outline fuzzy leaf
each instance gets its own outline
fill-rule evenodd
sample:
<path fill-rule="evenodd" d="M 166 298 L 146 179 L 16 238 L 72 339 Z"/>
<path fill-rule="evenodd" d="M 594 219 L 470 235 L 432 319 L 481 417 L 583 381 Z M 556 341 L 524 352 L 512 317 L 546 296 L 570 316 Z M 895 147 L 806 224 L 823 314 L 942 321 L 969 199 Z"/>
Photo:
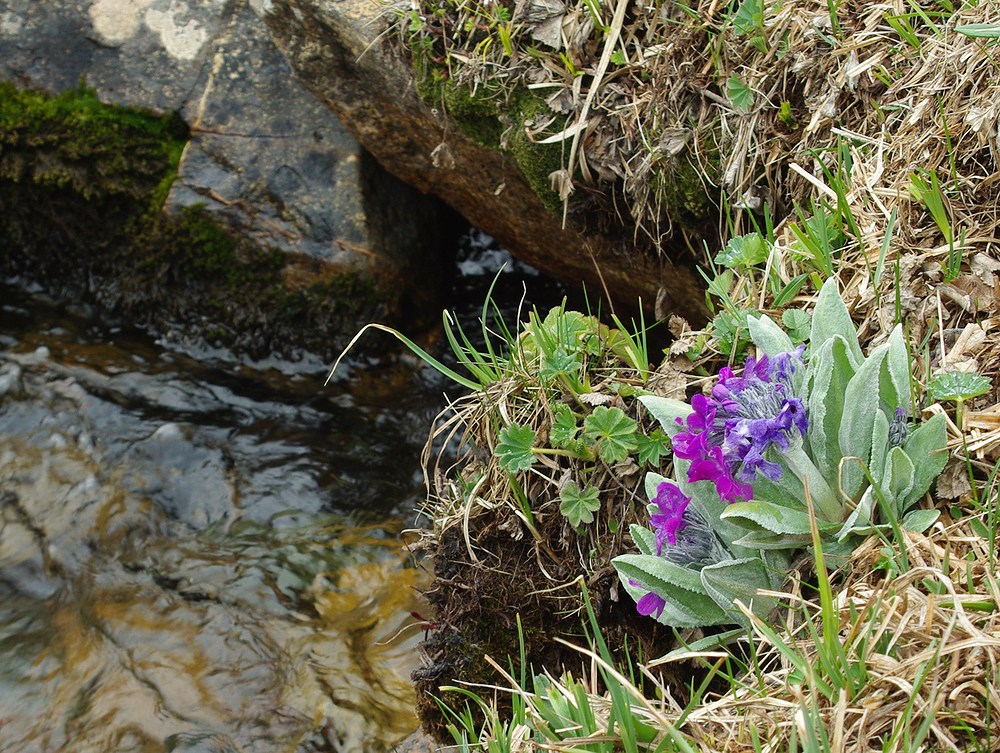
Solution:
<path fill-rule="evenodd" d="M 731 616 L 734 622 L 747 625 L 747 619 L 735 606 L 735 602 L 739 600 L 759 616 L 764 617 L 776 606 L 775 598 L 759 595 L 757 591 L 770 589 L 771 584 L 766 567 L 760 558 L 746 558 L 705 566 L 701 572 L 702 585 L 713 600 Z"/>
<path fill-rule="evenodd" d="M 918 533 L 922 533 L 931 527 L 941 515 L 939 510 L 914 509 L 907 514 L 904 518 L 902 524 L 906 530 Z"/>
<path fill-rule="evenodd" d="M 875 504 L 874 489 L 870 485 L 865 491 L 855 508 L 850 514 L 837 534 L 836 538 L 839 542 L 846 540 L 849 536 L 861 534 L 866 535 L 874 531 L 872 512 Z"/>
<path fill-rule="evenodd" d="M 862 361 L 863 357 L 855 327 L 849 312 L 838 291 L 835 278 L 830 278 L 823 284 L 813 312 L 810 342 L 813 348 L 817 348 L 834 335 L 839 335 L 845 340 L 854 368 Z"/>
<path fill-rule="evenodd" d="M 535 431 L 529 426 L 524 426 L 513 423 L 500 430 L 495 453 L 503 469 L 511 473 L 527 470 L 534 463 L 534 455 L 532 451 L 535 438 Z"/>
<path fill-rule="evenodd" d="M 877 479 L 882 479 L 885 472 L 887 456 L 890 448 L 888 446 L 890 421 L 881 409 L 877 409 L 874 419 L 872 434 L 872 443 L 869 467 L 872 478 Z"/>
<path fill-rule="evenodd" d="M 912 431 L 902 447 L 914 466 L 914 483 L 903 502 L 903 509 L 905 510 L 927 492 L 931 484 L 942 472 L 948 459 L 948 454 L 945 450 L 947 440 L 946 433 L 946 419 L 944 414 L 937 413 Z"/>
<path fill-rule="evenodd" d="M 640 553 L 648 555 L 655 555 L 656 549 L 656 542 L 654 532 L 647 528 L 633 523 L 630 527 L 630 534 Z"/>
<path fill-rule="evenodd" d="M 637 449 L 636 431 L 637 425 L 635 421 L 625 415 L 621 409 L 614 407 L 599 406 L 584 420 L 584 437 L 598 443 L 598 451 L 602 460 L 609 464 L 621 462 Z"/>
<path fill-rule="evenodd" d="M 837 476 L 839 463 L 842 456 L 839 434 L 839 430 L 845 406 L 844 396 L 849 383 L 855 374 L 847 342 L 841 335 L 831 335 L 821 346 L 814 345 L 814 350 L 809 362 L 809 387 L 806 407 L 810 422 L 807 432 L 810 454 L 824 478 L 833 481 Z"/>
<path fill-rule="evenodd" d="M 575 529 L 584 523 L 588 524 L 593 522 L 595 513 L 600 507 L 599 490 L 595 487 L 588 485 L 581 491 L 578 485 L 574 482 L 569 482 L 560 489 L 559 495 L 561 500 L 560 511 Z"/>
<path fill-rule="evenodd" d="M 777 534 L 807 534 L 811 533 L 810 516 L 804 509 L 794 509 L 778 505 L 768 501 L 756 499 L 748 502 L 737 502 L 730 505 L 722 513 L 721 517 L 726 520 L 748 520 L 760 527 Z M 822 521 L 817 521 L 821 531 L 825 529 L 829 530 L 832 527 Z"/>
<path fill-rule="evenodd" d="M 728 621 L 707 594 L 694 594 L 666 585 L 661 596 L 665 602 L 663 611 L 659 617 L 652 615 L 659 623 L 678 628 L 691 628 L 724 623 Z M 619 577 L 626 591 L 637 603 L 650 590 L 643 581 L 628 577 L 624 573 L 614 562 L 618 571 Z"/>
<path fill-rule="evenodd" d="M 672 563 L 660 557 L 633 554 L 619 556 L 612 561 L 625 587 L 635 598 L 637 589 L 629 581 L 638 582 L 646 590 L 652 591 L 664 598 L 667 604 L 659 622 L 677 627 L 696 627 L 730 623 L 731 619 L 706 592 L 701 582 L 699 573 Z M 638 590 L 640 598 L 643 592 Z"/>
<path fill-rule="evenodd" d="M 893 408 L 900 406 L 905 407 L 910 405 L 910 381 L 911 369 L 901 325 L 897 325 L 890 334 L 885 364 L 886 368 L 880 378 L 880 396 L 882 401 Z"/>
<path fill-rule="evenodd" d="M 784 551 L 806 548 L 811 542 L 811 535 L 801 534 L 775 534 L 761 528 L 749 532 L 733 543 L 748 550 Z"/>
<path fill-rule="evenodd" d="M 683 429 L 682 424 L 677 424 L 677 419 L 684 421 L 694 411 L 689 404 L 675 399 L 652 395 L 643 395 L 637 399 L 660 424 L 664 431 L 671 437 Z"/>
<path fill-rule="evenodd" d="M 647 435 L 636 433 L 637 455 L 640 465 L 645 464 L 655 467 L 659 466 L 661 458 L 671 452 L 671 447 L 667 435 L 659 428 Z"/>
<path fill-rule="evenodd" d="M 794 349 L 794 345 L 788 335 L 768 317 L 762 314 L 758 317 L 748 316 L 747 320 L 750 336 L 756 346 L 768 356 L 773 356 L 779 353 L 790 351 Z"/>
<path fill-rule="evenodd" d="M 882 488 L 884 493 L 894 508 L 894 513 L 897 519 L 902 517 L 906 500 L 913 487 L 915 479 L 915 468 L 913 463 L 902 449 L 894 446 L 890 451 L 888 455 Z"/>
<path fill-rule="evenodd" d="M 870 457 L 873 426 L 880 399 L 879 392 L 880 379 L 889 346 L 885 344 L 875 349 L 858 369 L 845 390 L 843 402 L 843 414 L 839 432 L 840 448 L 844 456 L 859 457 L 863 462 Z M 863 472 L 855 461 L 843 464 L 842 489 L 847 497 L 854 497 L 861 487 Z"/>

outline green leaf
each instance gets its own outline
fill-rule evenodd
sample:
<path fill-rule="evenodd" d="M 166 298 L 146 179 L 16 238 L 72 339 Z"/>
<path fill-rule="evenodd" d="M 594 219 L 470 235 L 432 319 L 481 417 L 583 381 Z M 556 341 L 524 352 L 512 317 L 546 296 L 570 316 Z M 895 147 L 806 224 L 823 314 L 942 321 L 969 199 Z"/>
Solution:
<path fill-rule="evenodd" d="M 946 372 L 934 376 L 927 385 L 927 390 L 936 401 L 951 401 L 966 400 L 984 394 L 989 391 L 991 384 L 990 379 L 977 373 L 955 372 Z"/>
<path fill-rule="evenodd" d="M 823 476 L 832 482 L 837 476 L 839 463 L 844 454 L 841 450 L 839 431 L 845 406 L 844 396 L 848 385 L 855 374 L 847 343 L 841 335 L 833 335 L 820 345 L 813 345 L 814 350 L 809 361 L 809 380 L 806 405 L 809 422 L 807 434 L 811 457 Z"/>
<path fill-rule="evenodd" d="M 782 315 L 782 321 L 792 342 L 799 343 L 803 342 L 809 337 L 811 326 L 811 316 L 806 312 L 799 309 L 786 309 Z"/>
<path fill-rule="evenodd" d="M 659 557 L 644 555 L 622 555 L 612 561 L 626 590 L 637 600 L 647 591 L 653 591 L 666 600 L 666 606 L 658 621 L 664 624 L 682 628 L 687 627 L 698 627 L 730 623 L 731 619 L 705 591 L 697 571 L 687 569 Z M 638 582 L 642 587 L 631 586 L 630 581 Z M 681 580 L 685 585 L 678 585 Z"/>
<path fill-rule="evenodd" d="M 751 501 L 731 503 L 722 513 L 721 517 L 725 520 L 748 520 L 760 527 L 776 534 L 809 534 L 811 530 L 810 517 L 807 511 L 781 506 L 768 501 L 755 499 Z M 834 527 L 817 520 L 820 530 L 830 530 Z"/>
<path fill-rule="evenodd" d="M 671 437 L 682 430 L 683 426 L 677 423 L 677 419 L 685 420 L 694 411 L 689 404 L 675 399 L 651 395 L 643 395 L 637 399 L 660 424 L 664 431 Z"/>
<path fill-rule="evenodd" d="M 748 269 L 754 266 L 765 262 L 769 254 L 770 250 L 766 241 L 759 233 L 752 233 L 731 238 L 724 249 L 716 255 L 716 263 L 727 268 L 741 268 Z"/>
<path fill-rule="evenodd" d="M 937 520 L 940 516 L 940 511 L 935 509 L 930 510 L 922 509 L 916 509 L 909 512 L 904 518 L 902 524 L 903 528 L 909 531 L 918 533 L 922 533 L 931 527 Z"/>
<path fill-rule="evenodd" d="M 737 34 L 742 35 L 746 35 L 754 31 L 759 31 L 763 29 L 763 0 L 742 0 L 741 4 L 732 18 L 733 27 Z"/>
<path fill-rule="evenodd" d="M 758 317 L 748 316 L 747 320 L 750 337 L 758 348 L 770 357 L 780 353 L 793 350 L 794 346 L 789 336 L 768 317 L 762 314 Z"/>
<path fill-rule="evenodd" d="M 888 435 L 891 422 L 881 409 L 877 409 L 872 430 L 872 443 L 869 468 L 872 478 L 878 480 L 883 478 L 887 463 L 886 463 L 890 449 L 888 445 L 889 439 Z"/>
<path fill-rule="evenodd" d="M 639 465 L 646 464 L 655 467 L 659 465 L 662 457 L 670 453 L 671 449 L 668 436 L 659 428 L 647 435 L 636 433 L 637 454 Z"/>
<path fill-rule="evenodd" d="M 566 403 L 558 403 L 554 411 L 554 420 L 549 433 L 549 440 L 553 447 L 567 449 L 573 446 L 580 428 L 577 424 L 576 416 Z"/>
<path fill-rule="evenodd" d="M 872 518 L 872 513 L 875 503 L 874 489 L 870 485 L 865 491 L 855 508 L 850 514 L 837 534 L 836 539 L 844 542 L 850 535 L 867 535 L 875 531 Z"/>
<path fill-rule="evenodd" d="M 843 456 L 854 456 L 863 460 L 870 457 L 873 427 L 880 400 L 879 387 L 889 345 L 883 344 L 874 350 L 858 369 L 845 390 L 843 401 L 843 414 L 838 436 Z M 854 497 L 861 487 L 863 476 L 862 470 L 855 461 L 843 464 L 842 489 L 846 497 Z"/>
<path fill-rule="evenodd" d="M 913 487 L 915 480 L 915 468 L 913 463 L 903 450 L 897 446 L 889 451 L 882 488 L 885 495 L 894 507 L 894 513 L 897 519 L 901 518 L 905 510 L 904 505 Z"/>
<path fill-rule="evenodd" d="M 855 327 L 848 311 L 837 289 L 836 280 L 832 277 L 823 284 L 813 312 L 810 342 L 814 350 L 835 335 L 840 335 L 846 342 L 853 367 L 857 369 L 863 358 Z"/>
<path fill-rule="evenodd" d="M 719 347 L 722 352 L 735 358 L 744 352 L 749 339 L 749 332 L 747 319 L 750 312 L 741 310 L 734 312 L 726 310 L 714 317 L 711 323 L 711 329 L 719 343 Z"/>
<path fill-rule="evenodd" d="M 535 460 L 532 451 L 535 439 L 535 431 L 530 427 L 513 423 L 499 431 L 498 443 L 495 452 L 502 468 L 508 472 L 513 473 L 529 469 Z"/>
<path fill-rule="evenodd" d="M 957 25 L 954 30 L 956 32 L 972 38 L 1000 38 L 1000 24 L 980 23 Z"/>
<path fill-rule="evenodd" d="M 638 426 L 635 421 L 625 415 L 623 411 L 616 407 L 599 406 L 584 420 L 584 438 L 598 443 L 598 452 L 604 462 L 611 464 L 625 460 L 629 454 L 637 449 L 636 431 Z"/>
<path fill-rule="evenodd" d="M 946 465 L 948 454 L 945 450 L 947 441 L 945 414 L 937 413 L 912 431 L 902 447 L 914 466 L 914 484 L 902 503 L 904 510 L 925 494 L 934 480 L 940 475 Z"/>
<path fill-rule="evenodd" d="M 656 549 L 655 533 L 648 528 L 633 523 L 630 527 L 630 534 L 640 553 L 647 555 L 655 555 Z"/>
<path fill-rule="evenodd" d="M 747 619 L 735 606 L 735 602 L 739 600 L 756 614 L 764 618 L 778 604 L 773 597 L 759 595 L 757 591 L 770 589 L 771 581 L 764 563 L 758 558 L 746 558 L 705 566 L 701 572 L 701 579 L 706 591 L 732 618 L 735 623 L 747 624 Z"/>
<path fill-rule="evenodd" d="M 571 481 L 563 486 L 559 493 L 561 501 L 560 511 L 568 520 L 571 526 L 578 528 L 582 523 L 591 524 L 594 519 L 594 514 L 600 507 L 599 490 L 595 487 L 588 485 L 581 491 L 577 483 Z"/>
<path fill-rule="evenodd" d="M 748 112 L 754 101 L 754 96 L 753 92 L 738 76 L 734 74 L 726 81 L 726 95 L 735 110 L 742 112 Z"/>
<path fill-rule="evenodd" d="M 780 551 L 785 550 L 798 550 L 807 547 L 811 541 L 811 535 L 803 534 L 773 534 L 761 528 L 747 533 L 733 543 L 748 550 Z"/>
<path fill-rule="evenodd" d="M 879 390 L 881 399 L 884 403 L 894 408 L 898 406 L 910 406 L 910 364 L 901 325 L 897 325 L 890 334 L 886 359 L 886 368 L 880 379 L 880 386 Z"/>

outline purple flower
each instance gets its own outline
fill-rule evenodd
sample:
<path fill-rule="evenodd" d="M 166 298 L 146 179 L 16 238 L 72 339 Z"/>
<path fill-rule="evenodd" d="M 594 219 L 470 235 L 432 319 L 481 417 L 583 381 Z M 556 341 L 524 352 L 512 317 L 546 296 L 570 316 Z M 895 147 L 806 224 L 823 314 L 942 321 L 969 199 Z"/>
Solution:
<path fill-rule="evenodd" d="M 787 451 L 792 428 L 804 435 L 808 427 L 804 403 L 794 395 L 791 380 L 797 366 L 801 364 L 804 345 L 792 351 L 779 354 L 774 357 L 748 358 L 742 374 L 738 376 L 727 366 L 720 370 L 718 383 L 712 388 L 710 396 L 696 395 L 690 400 L 693 410 L 684 424 L 687 430 L 676 434 L 672 441 L 676 457 L 692 461 L 688 473 L 688 481 L 710 480 L 714 483 L 722 499 L 732 503 L 739 498 L 749 499 L 753 493 L 750 484 L 760 473 L 774 482 L 781 477 L 782 467 L 764 457 L 771 445 Z"/>
<path fill-rule="evenodd" d="M 678 531 L 685 525 L 684 513 L 691 500 L 685 495 L 680 490 L 675 484 L 664 481 L 658 485 L 656 494 L 652 501 L 657 505 L 659 511 L 651 515 L 650 521 L 656 535 L 657 547 L 657 554 L 661 556 L 663 543 L 676 544 Z"/>
<path fill-rule="evenodd" d="M 637 605 L 637 610 L 641 615 L 650 616 L 655 612 L 655 617 L 659 619 L 666 605 L 665 600 L 660 596 L 654 592 L 650 591 L 638 600 Z M 640 585 L 632 581 L 631 581 L 633 585 Z"/>
<path fill-rule="evenodd" d="M 657 554 L 677 564 L 699 566 L 719 561 L 727 555 L 714 531 L 696 508 L 690 506 L 691 498 L 687 496 L 672 482 L 664 481 L 659 484 L 653 501 L 659 510 L 652 514 L 650 520 L 657 540 Z"/>

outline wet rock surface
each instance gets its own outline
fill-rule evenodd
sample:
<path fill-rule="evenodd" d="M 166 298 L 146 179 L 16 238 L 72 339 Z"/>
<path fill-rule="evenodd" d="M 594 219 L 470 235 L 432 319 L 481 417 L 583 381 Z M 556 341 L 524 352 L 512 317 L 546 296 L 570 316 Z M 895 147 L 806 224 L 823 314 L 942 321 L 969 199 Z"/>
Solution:
<path fill-rule="evenodd" d="M 409 612 L 422 608 L 413 589 L 420 577 L 397 540 L 399 530 L 422 490 L 416 465 L 424 425 L 438 401 L 391 383 L 401 375 L 352 389 L 322 388 L 322 366 L 268 362 L 250 369 L 239 362 L 165 349 L 142 335 L 53 307 L 1 287 L 3 326 L 0 348 L 0 734 L 4 751 L 371 751 L 388 750 L 415 729 L 408 675 L 416 663 L 414 645 L 420 634 Z"/>
<path fill-rule="evenodd" d="M 84 82 L 107 104 L 179 113 L 191 134 L 163 207 L 170 216 L 198 205 L 241 240 L 254 242 L 261 250 L 279 249 L 294 272 L 287 273 L 286 285 L 293 290 L 344 272 L 355 272 L 376 285 L 387 315 L 410 316 L 435 298 L 443 282 L 442 251 L 452 245 L 452 215 L 440 204 L 385 172 L 351 137 L 328 108 L 299 83 L 248 0 L 93 0 L 88 2 L 11 0 L 0 11 L 0 79 L 51 93 L 65 92 Z M 55 233 L 59 223 L 50 223 L 38 232 L 72 246 L 78 233 Z M 3 254 L 11 255 L 33 252 L 31 244 L 9 244 Z M 419 273 L 424 285 L 405 292 L 400 282 Z M 85 239 L 91 247 L 109 239 L 100 237 Z M 333 295 L 349 295 L 340 288 Z"/>

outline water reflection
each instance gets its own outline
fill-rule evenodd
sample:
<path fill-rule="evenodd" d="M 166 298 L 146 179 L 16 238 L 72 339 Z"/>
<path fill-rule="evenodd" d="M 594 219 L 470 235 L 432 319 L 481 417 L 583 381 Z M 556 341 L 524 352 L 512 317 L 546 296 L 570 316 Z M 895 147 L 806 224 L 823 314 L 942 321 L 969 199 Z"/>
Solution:
<path fill-rule="evenodd" d="M 408 675 L 415 663 L 418 570 L 412 567 L 397 537 L 421 492 L 417 460 L 430 418 L 438 409 L 441 398 L 395 385 L 350 392 L 344 387 L 322 390 L 324 371 L 313 367 L 254 369 L 168 351 L 140 334 L 109 326 L 4 289 L 0 385 L 0 740 L 5 751 L 385 751 L 416 727 Z M 392 403 L 372 399 L 372 394 L 393 394 Z"/>

